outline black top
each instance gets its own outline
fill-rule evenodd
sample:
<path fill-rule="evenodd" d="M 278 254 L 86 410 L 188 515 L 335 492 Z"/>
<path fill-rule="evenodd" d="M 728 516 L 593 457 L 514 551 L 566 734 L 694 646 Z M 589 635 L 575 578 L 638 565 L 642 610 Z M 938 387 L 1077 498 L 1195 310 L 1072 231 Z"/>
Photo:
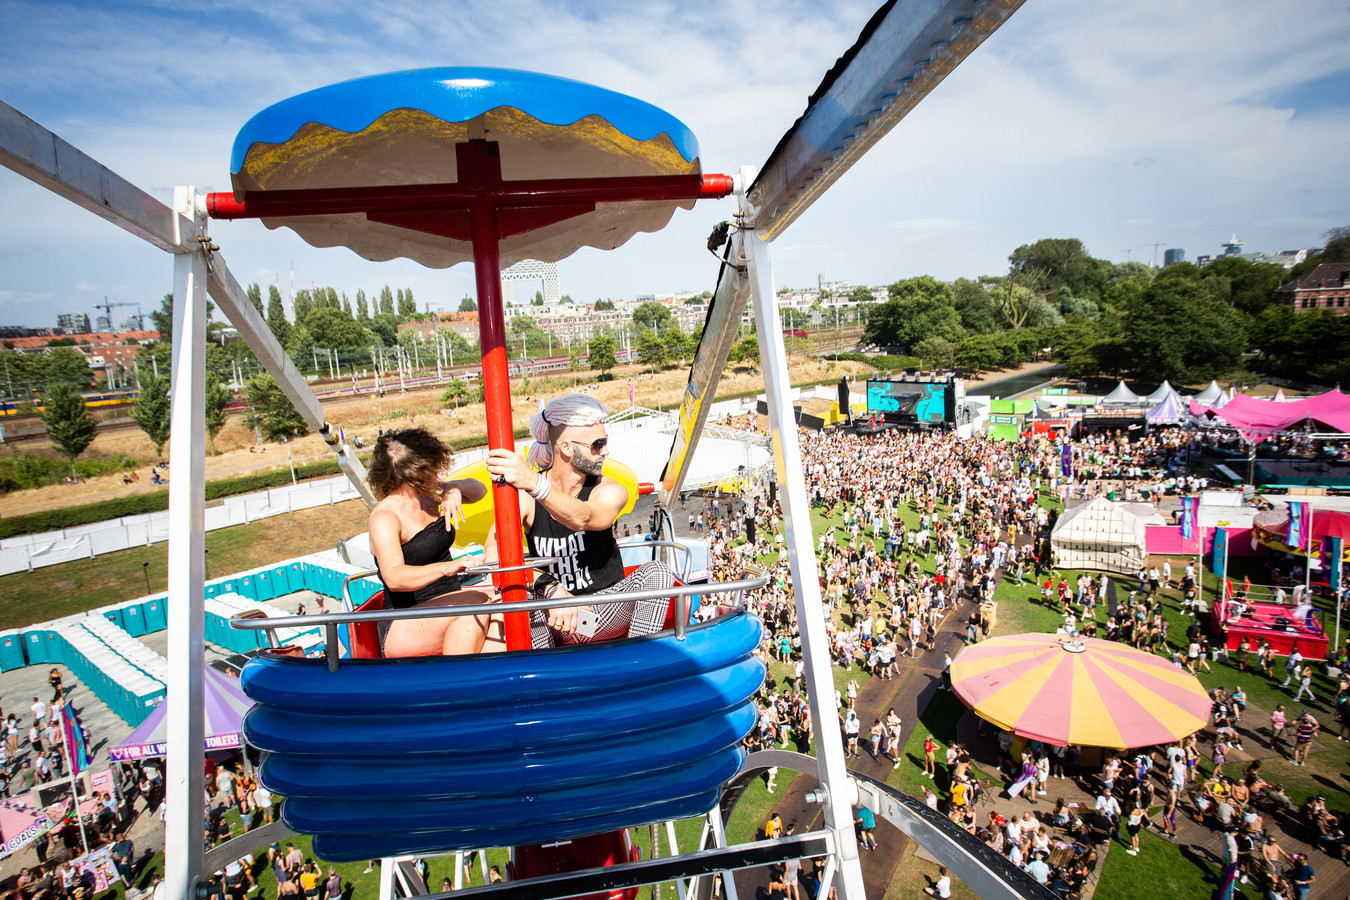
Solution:
<path fill-rule="evenodd" d="M 536 503 L 532 526 L 527 537 L 529 553 L 534 556 L 561 558 L 561 562 L 546 568 L 557 577 L 568 592 L 575 595 L 591 594 L 617 584 L 624 576 L 622 559 L 617 542 L 609 528 L 593 531 L 571 531 L 552 518 L 540 503 Z M 586 501 L 600 480 L 599 476 L 587 476 L 576 499 Z"/>
<path fill-rule="evenodd" d="M 443 516 L 430 523 L 401 546 L 406 565 L 420 566 L 452 561 L 451 549 L 455 532 L 453 526 L 448 527 Z M 429 584 L 411 591 L 397 591 L 390 589 L 386 582 L 384 593 L 384 608 L 405 609 L 450 592 L 460 589 L 464 580 L 462 576 L 450 576 L 441 578 Z"/>

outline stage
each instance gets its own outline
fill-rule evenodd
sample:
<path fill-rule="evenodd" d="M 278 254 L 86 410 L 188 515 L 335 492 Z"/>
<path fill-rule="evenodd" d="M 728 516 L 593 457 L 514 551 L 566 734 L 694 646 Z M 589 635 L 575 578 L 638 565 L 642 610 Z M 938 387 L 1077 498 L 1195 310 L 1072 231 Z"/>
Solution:
<path fill-rule="evenodd" d="M 1323 660 L 1327 658 L 1328 638 L 1320 623 L 1314 618 L 1305 617 L 1305 621 L 1295 622 L 1293 607 L 1268 603 L 1248 603 L 1246 613 L 1238 619 L 1224 614 L 1236 605 L 1231 600 L 1216 605 L 1211 614 L 1211 628 L 1216 632 L 1226 634 L 1225 646 L 1230 651 L 1237 650 L 1244 636 L 1249 640 L 1251 653 L 1255 654 L 1264 638 L 1278 655 L 1287 656 L 1296 648 L 1308 660 Z"/>

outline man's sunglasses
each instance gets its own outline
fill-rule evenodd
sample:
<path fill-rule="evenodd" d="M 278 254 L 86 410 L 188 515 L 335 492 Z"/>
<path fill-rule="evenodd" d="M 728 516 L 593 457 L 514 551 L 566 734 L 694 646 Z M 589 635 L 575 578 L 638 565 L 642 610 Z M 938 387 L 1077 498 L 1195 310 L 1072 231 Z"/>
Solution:
<path fill-rule="evenodd" d="M 602 437 L 588 444 L 582 442 L 568 441 L 574 445 L 579 444 L 583 446 L 588 446 L 593 455 L 598 455 L 607 445 L 608 441 L 608 437 Z"/>

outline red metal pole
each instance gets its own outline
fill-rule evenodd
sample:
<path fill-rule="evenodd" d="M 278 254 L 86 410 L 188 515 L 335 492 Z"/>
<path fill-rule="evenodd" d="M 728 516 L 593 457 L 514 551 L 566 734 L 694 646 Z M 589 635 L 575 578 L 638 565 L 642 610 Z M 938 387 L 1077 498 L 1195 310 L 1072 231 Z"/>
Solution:
<path fill-rule="evenodd" d="M 478 301 L 487 438 L 489 449 L 507 448 L 515 451 L 504 315 L 500 290 L 500 259 L 496 213 L 492 200 L 484 193 L 471 206 L 471 230 Z M 517 490 L 509 485 L 493 485 L 498 558 L 502 566 L 519 565 L 523 560 L 521 517 Z M 531 645 L 528 613 L 518 612 L 504 615 L 505 634 L 508 650 L 530 649 Z M 525 586 L 530 579 L 527 571 L 498 575 L 505 601 L 526 600 Z M 476 174 L 490 178 L 489 170 L 498 169 L 496 159 L 474 152 L 479 147 L 459 153 L 462 173 L 466 163 L 479 170 Z"/>

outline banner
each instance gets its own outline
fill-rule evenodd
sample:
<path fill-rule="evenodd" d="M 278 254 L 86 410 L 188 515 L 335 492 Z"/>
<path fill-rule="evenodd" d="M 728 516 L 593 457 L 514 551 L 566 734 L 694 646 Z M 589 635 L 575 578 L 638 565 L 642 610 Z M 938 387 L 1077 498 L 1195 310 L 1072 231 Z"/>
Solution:
<path fill-rule="evenodd" d="M 71 765 L 72 772 L 78 775 L 90 766 L 90 760 L 80 719 L 74 709 L 72 702 L 67 701 L 64 706 L 63 726 L 67 752 Z"/>
<path fill-rule="evenodd" d="M 1226 575 L 1226 567 L 1228 552 L 1228 534 L 1226 528 L 1220 527 L 1215 529 L 1215 536 L 1213 548 L 1212 570 L 1217 578 L 1224 579 Z"/>
<path fill-rule="evenodd" d="M 92 877 L 94 888 L 91 895 L 96 895 L 106 890 L 119 881 L 119 872 L 111 857 L 111 847 L 105 847 L 71 860 L 68 864 L 77 872 L 88 872 Z"/>
<path fill-rule="evenodd" d="M 1343 538 L 1339 536 L 1327 537 L 1326 543 L 1327 551 L 1326 570 L 1329 584 L 1333 597 L 1338 597 L 1340 593 L 1343 561 Z"/>
<path fill-rule="evenodd" d="M 1182 497 L 1182 522 L 1181 527 L 1183 539 L 1193 540 L 1195 536 L 1196 517 L 1198 501 L 1197 497 Z"/>
<path fill-rule="evenodd" d="M 0 860 L 24 848 L 38 837 L 54 828 L 53 822 L 47 811 L 37 805 L 35 793 L 30 793 L 0 801 L 0 831 L 3 831 L 3 848 L 0 852 Z"/>
<path fill-rule="evenodd" d="M 1286 542 L 1293 549 L 1307 549 L 1310 542 L 1310 511 L 1307 502 L 1289 502 L 1289 524 Z"/>
<path fill-rule="evenodd" d="M 1067 443 L 1062 447 L 1061 454 L 1061 473 L 1064 478 L 1071 478 L 1073 474 L 1073 461 L 1072 446 Z"/>

